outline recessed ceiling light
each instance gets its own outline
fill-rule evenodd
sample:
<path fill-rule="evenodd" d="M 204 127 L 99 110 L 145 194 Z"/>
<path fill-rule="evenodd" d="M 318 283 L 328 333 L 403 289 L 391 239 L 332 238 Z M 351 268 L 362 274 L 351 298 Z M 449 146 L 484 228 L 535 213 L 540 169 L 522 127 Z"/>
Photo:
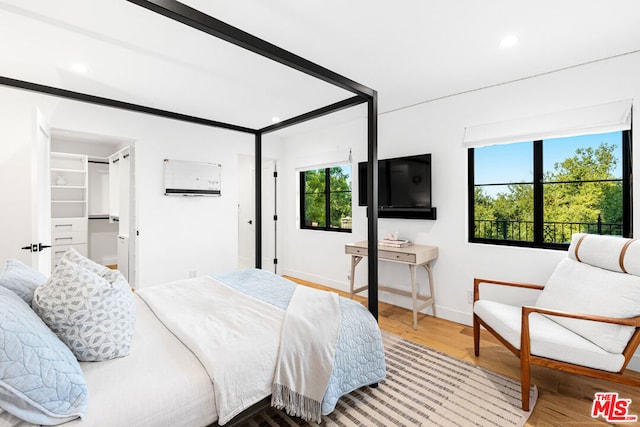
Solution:
<path fill-rule="evenodd" d="M 514 35 L 507 35 L 500 41 L 499 46 L 502 48 L 506 48 L 514 46 L 518 43 L 518 37 Z"/>
<path fill-rule="evenodd" d="M 273 123 L 279 123 L 281 121 L 280 117 L 274 116 L 274 118 L 273 116 L 271 120 L 272 122 Z"/>
<path fill-rule="evenodd" d="M 88 71 L 88 67 L 84 64 L 80 63 L 76 63 L 71 66 L 71 70 L 74 72 L 79 73 L 85 73 Z"/>

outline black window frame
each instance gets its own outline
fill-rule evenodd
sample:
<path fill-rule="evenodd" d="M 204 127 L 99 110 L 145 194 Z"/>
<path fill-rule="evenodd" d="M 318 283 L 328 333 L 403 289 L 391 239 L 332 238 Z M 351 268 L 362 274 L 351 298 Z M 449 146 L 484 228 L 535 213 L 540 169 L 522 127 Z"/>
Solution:
<path fill-rule="evenodd" d="M 346 233 L 352 233 L 352 228 L 334 228 L 330 226 L 330 218 L 331 214 L 330 207 L 331 201 L 330 197 L 331 193 L 330 182 L 330 170 L 335 167 L 352 166 L 348 164 L 344 164 L 327 167 L 311 168 L 303 170 L 299 172 L 300 198 L 299 197 L 300 215 L 300 229 L 326 231 Z M 306 188 L 305 173 L 311 170 L 321 170 L 325 169 L 325 222 L 326 226 L 322 227 L 309 226 L 305 224 L 305 202 Z M 351 181 L 351 196 L 352 214 L 351 218 L 353 218 L 353 178 Z"/>
<path fill-rule="evenodd" d="M 474 148 L 468 148 L 468 242 L 473 243 L 525 247 L 561 250 L 568 250 L 569 243 L 544 243 L 544 215 L 543 172 L 544 168 L 543 161 L 543 153 L 544 139 L 533 141 L 533 219 L 534 237 L 533 241 L 505 240 L 484 238 L 475 236 L 475 219 L 474 215 L 475 201 L 475 185 Z M 622 131 L 622 198 L 623 220 L 622 231 L 623 237 L 633 238 L 632 209 L 632 129 Z"/>

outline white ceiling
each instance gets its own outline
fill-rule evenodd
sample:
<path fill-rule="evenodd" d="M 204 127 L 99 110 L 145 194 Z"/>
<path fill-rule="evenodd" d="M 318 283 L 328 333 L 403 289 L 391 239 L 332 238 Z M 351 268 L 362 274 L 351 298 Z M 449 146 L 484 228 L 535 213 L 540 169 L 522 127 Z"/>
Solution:
<path fill-rule="evenodd" d="M 380 113 L 435 99 L 640 50 L 640 0 L 483 0 L 404 0 L 397 2 L 377 0 L 271 0 L 188 0 L 184 3 L 378 91 Z M 285 119 L 352 96 L 350 93 L 199 32 L 123 0 L 0 0 L 0 75 L 254 128 L 270 125 L 273 115 Z M 501 49 L 497 43 L 507 34 L 516 34 L 521 42 L 513 48 Z M 80 75 L 70 70 L 73 63 L 85 63 L 89 72 Z"/>

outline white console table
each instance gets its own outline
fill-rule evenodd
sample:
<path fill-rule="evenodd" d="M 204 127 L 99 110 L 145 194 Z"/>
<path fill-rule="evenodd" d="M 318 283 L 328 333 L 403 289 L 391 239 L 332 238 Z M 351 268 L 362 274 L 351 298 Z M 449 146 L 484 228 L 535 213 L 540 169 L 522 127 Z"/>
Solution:
<path fill-rule="evenodd" d="M 438 257 L 439 250 L 437 246 L 416 245 L 414 244 L 409 246 L 400 248 L 378 246 L 378 256 L 379 260 L 407 264 L 410 270 L 411 286 L 411 292 L 378 285 L 379 290 L 411 297 L 412 301 L 413 315 L 413 327 L 417 330 L 417 313 L 426 307 L 431 306 L 435 317 L 434 286 L 432 271 L 432 261 Z M 362 241 L 360 242 L 345 244 L 345 253 L 351 256 L 350 297 L 368 288 L 368 284 L 354 290 L 355 268 L 362 259 L 368 255 L 368 241 Z M 427 271 L 430 291 L 430 295 L 428 296 L 418 294 L 417 288 L 416 269 L 417 266 L 422 266 Z"/>

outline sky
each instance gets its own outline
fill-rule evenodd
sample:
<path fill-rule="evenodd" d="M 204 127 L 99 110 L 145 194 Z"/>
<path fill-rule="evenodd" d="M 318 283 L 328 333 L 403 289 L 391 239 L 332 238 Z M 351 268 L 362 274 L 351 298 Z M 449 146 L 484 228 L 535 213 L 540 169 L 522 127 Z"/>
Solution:
<path fill-rule="evenodd" d="M 498 145 L 478 148 L 474 149 L 475 159 L 475 184 L 494 183 L 531 182 L 533 173 L 533 142 L 523 142 L 522 143 Z M 602 143 L 612 144 L 616 147 L 614 151 L 619 160 L 613 175 L 617 177 L 622 177 L 622 167 L 621 163 L 622 155 L 622 132 L 607 133 L 545 140 L 543 148 L 544 166 L 545 172 L 553 170 L 554 164 L 574 155 L 577 148 L 589 146 L 596 148 Z M 486 192 L 494 196 L 497 192 L 506 191 L 506 185 L 496 187 L 484 187 Z"/>

